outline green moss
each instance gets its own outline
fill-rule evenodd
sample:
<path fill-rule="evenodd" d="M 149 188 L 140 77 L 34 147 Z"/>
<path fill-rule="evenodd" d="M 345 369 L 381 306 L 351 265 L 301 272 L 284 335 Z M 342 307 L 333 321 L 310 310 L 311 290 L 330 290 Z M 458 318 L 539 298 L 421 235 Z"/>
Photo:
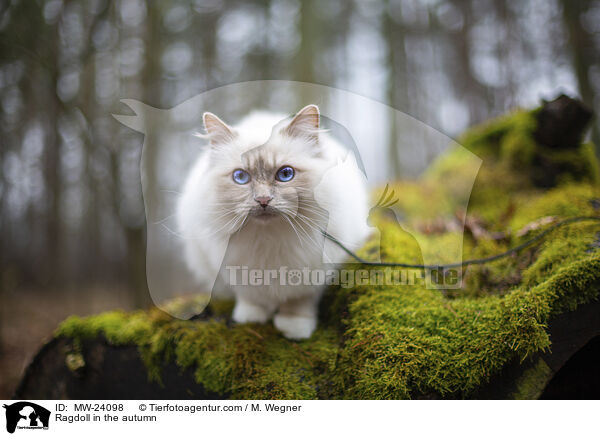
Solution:
<path fill-rule="evenodd" d="M 539 109 L 529 111 L 519 110 L 490 121 L 469 130 L 459 138 L 457 146 L 437 160 L 425 176 L 425 181 L 446 185 L 446 191 L 454 198 L 462 202 L 461 193 L 470 193 L 471 176 L 474 166 L 479 164 L 477 160 L 470 156 L 470 152 L 475 153 L 483 161 L 470 197 L 469 209 L 490 221 L 495 220 L 506 212 L 515 207 L 513 193 L 519 191 L 522 201 L 539 196 L 541 188 L 545 189 L 573 183 L 583 183 L 596 186 L 600 180 L 600 169 L 592 144 L 586 143 L 574 148 L 564 149 L 552 149 L 534 142 L 534 133 L 537 126 L 536 116 Z"/>
<path fill-rule="evenodd" d="M 510 169 L 520 170 L 527 169 L 531 167 L 536 151 L 536 144 L 531 136 L 530 132 L 517 130 L 515 130 L 506 134 L 502 139 L 501 143 L 500 160 L 506 162 Z"/>
<path fill-rule="evenodd" d="M 346 334 L 346 345 L 342 351 L 341 367 L 353 369 L 345 372 L 346 396 L 350 398 L 407 398 L 413 395 L 437 393 L 442 395 L 465 396 L 514 358 L 523 359 L 546 349 L 550 344 L 545 328 L 552 314 L 574 309 L 577 305 L 597 298 L 600 258 L 595 254 L 561 268 L 533 289 L 517 288 L 505 296 L 489 295 L 484 297 L 449 300 L 436 291 L 409 287 L 399 288 L 390 287 L 357 289 L 355 299 L 349 306 L 349 319 Z"/>
<path fill-rule="evenodd" d="M 517 389 L 513 395 L 513 399 L 538 399 L 544 388 L 553 375 L 552 371 L 542 358 L 538 358 L 537 363 L 530 368 L 526 369 L 516 383 Z"/>
<path fill-rule="evenodd" d="M 502 148 L 502 143 L 506 135 L 511 133 L 518 132 L 525 137 L 531 137 L 537 125 L 535 118 L 536 110 L 531 111 L 517 110 L 508 114 L 486 122 L 468 130 L 459 139 L 459 143 L 483 158 L 492 157 L 497 157 L 501 154 Z"/>
<path fill-rule="evenodd" d="M 211 320 L 198 322 L 176 320 L 155 309 L 146 312 L 136 312 L 129 314 L 121 312 L 110 312 L 86 318 L 70 317 L 59 326 L 55 335 L 74 338 L 79 341 L 102 335 L 113 345 L 136 344 L 148 369 L 150 380 L 160 381 L 161 367 L 165 361 L 174 360 L 181 368 L 193 367 L 196 381 L 209 391 L 220 393 L 230 393 L 235 398 L 318 398 L 327 382 L 314 370 L 319 367 L 323 373 L 335 362 L 337 352 L 336 335 L 332 330 L 321 329 L 308 341 L 296 344 L 281 337 L 272 326 L 250 325 L 227 326 L 226 320 Z M 215 301 L 215 307 L 224 306 L 223 301 Z"/>
<path fill-rule="evenodd" d="M 587 177 L 591 183 L 596 184 L 600 183 L 600 164 L 598 160 L 595 152 L 595 148 L 594 144 L 590 143 L 583 143 L 580 148 L 580 153 L 579 155 L 580 159 L 583 163 L 583 169 L 582 174 L 590 176 Z M 587 178 L 584 176 L 583 181 Z"/>
<path fill-rule="evenodd" d="M 366 399 L 432 397 L 467 398 L 511 361 L 534 358 L 551 347 L 546 325 L 558 314 L 598 298 L 600 290 L 600 253 L 597 249 L 597 223 L 580 223 L 556 230 L 542 242 L 517 255 L 489 264 L 464 268 L 464 289 L 444 292 L 428 288 L 419 281 L 404 285 L 357 285 L 329 289 L 323 300 L 319 327 L 311 339 L 297 343 L 285 339 L 270 325 L 231 325 L 228 320 L 232 302 L 212 301 L 208 307 L 212 317 L 194 322 L 174 319 L 156 309 L 129 313 L 115 311 L 85 318 L 71 317 L 61 324 L 55 334 L 73 339 L 76 344 L 101 335 L 114 345 L 132 344 L 137 346 L 151 380 L 160 381 L 161 369 L 166 361 L 174 361 L 182 368 L 192 368 L 197 382 L 210 391 L 238 398 L 284 399 L 317 398 L 357 398 Z M 524 236 L 518 231 L 543 217 L 563 218 L 580 215 L 598 215 L 591 200 L 599 198 L 597 163 L 585 145 L 575 151 L 578 157 L 553 155 L 572 162 L 556 173 L 554 189 L 544 190 L 531 178 L 537 168 L 540 149 L 531 140 L 535 124 L 534 112 L 520 111 L 465 133 L 462 144 L 485 159 L 469 201 L 469 215 L 480 217 L 489 230 L 507 231 L 503 239 L 464 237 L 459 229 L 429 230 L 434 220 L 450 221 L 465 199 L 459 196 L 470 190 L 470 179 L 464 176 L 464 168 L 476 169 L 479 163 L 468 150 L 457 148 L 438 161 L 420 183 L 399 183 L 394 186 L 399 200 L 394 208 L 401 220 L 402 230 L 385 214 L 372 216 L 381 236 L 381 258 L 398 262 L 420 263 L 424 252 L 436 254 L 440 261 L 454 261 L 457 255 L 453 250 L 462 247 L 464 258 L 478 258 L 502 252 L 541 231 L 534 228 Z M 540 359 L 517 380 L 515 398 L 535 398 L 550 374 Z M 175 300 L 169 310 L 184 313 L 207 304 L 206 298 Z M 373 237 L 358 253 L 365 258 L 374 258 L 379 249 L 379 240 Z M 585 176 L 572 174 L 575 168 Z M 362 268 L 354 263 L 349 268 Z"/>
<path fill-rule="evenodd" d="M 76 341 L 65 348 L 65 363 L 68 369 L 73 373 L 77 375 L 79 374 L 81 370 L 85 367 L 86 363 L 82 353 L 80 341 Z"/>

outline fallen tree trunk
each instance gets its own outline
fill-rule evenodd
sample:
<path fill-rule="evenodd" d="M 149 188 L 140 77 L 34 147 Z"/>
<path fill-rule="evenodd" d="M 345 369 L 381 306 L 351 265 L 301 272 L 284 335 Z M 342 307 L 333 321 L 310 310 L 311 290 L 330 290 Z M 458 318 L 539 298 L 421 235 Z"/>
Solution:
<path fill-rule="evenodd" d="M 73 342 L 65 338 L 55 338 L 42 347 L 29 366 L 13 398 L 22 400 L 33 399 L 109 399 L 113 400 L 124 399 L 148 400 L 153 399 L 223 399 L 229 396 L 210 392 L 195 382 L 192 369 L 183 370 L 172 362 L 162 368 L 162 383 L 149 381 L 146 369 L 135 346 L 111 346 L 104 338 L 100 337 L 81 344 L 84 361 L 89 363 L 81 371 L 70 369 L 67 361 Z M 559 315 L 551 322 L 549 329 L 552 345 L 549 352 L 537 355 L 523 362 L 512 362 L 469 398 L 483 399 L 541 398 L 546 399 L 597 399 L 600 392 L 600 300 L 581 306 L 575 311 Z M 575 359 L 580 351 L 586 354 Z"/>
<path fill-rule="evenodd" d="M 85 367 L 75 370 L 68 361 L 74 342 L 65 338 L 54 338 L 43 346 L 27 368 L 23 378 L 15 393 L 13 398 L 44 399 L 86 399 L 91 400 L 110 399 L 114 400 L 139 399 L 219 399 L 224 397 L 205 390 L 194 381 L 192 369 L 183 370 L 171 362 L 165 365 L 162 372 L 162 383 L 149 381 L 147 371 L 135 346 L 116 346 L 108 344 L 104 338 L 100 337 L 80 344 L 82 356 L 86 363 Z"/>

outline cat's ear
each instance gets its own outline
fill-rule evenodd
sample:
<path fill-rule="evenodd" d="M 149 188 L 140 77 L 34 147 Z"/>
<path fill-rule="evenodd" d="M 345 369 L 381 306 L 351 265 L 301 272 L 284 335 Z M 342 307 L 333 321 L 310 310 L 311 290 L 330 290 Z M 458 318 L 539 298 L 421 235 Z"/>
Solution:
<path fill-rule="evenodd" d="M 318 107 L 312 104 L 305 107 L 298 112 L 284 130 L 285 133 L 291 136 L 299 136 L 317 139 L 319 130 L 320 120 L 320 113 Z"/>
<path fill-rule="evenodd" d="M 234 130 L 218 117 L 212 113 L 206 111 L 203 115 L 204 126 L 209 140 L 212 145 L 220 144 L 228 142 L 235 138 L 237 135 Z"/>

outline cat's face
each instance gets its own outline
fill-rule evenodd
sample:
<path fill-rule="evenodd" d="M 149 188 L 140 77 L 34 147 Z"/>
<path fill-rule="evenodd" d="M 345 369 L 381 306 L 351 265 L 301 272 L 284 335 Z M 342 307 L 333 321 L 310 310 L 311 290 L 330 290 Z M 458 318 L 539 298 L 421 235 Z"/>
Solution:
<path fill-rule="evenodd" d="M 307 106 L 291 120 L 284 120 L 274 126 L 256 125 L 256 129 L 270 129 L 270 135 L 264 143 L 257 142 L 254 132 L 233 129 L 211 114 L 204 114 L 205 126 L 211 140 L 211 157 L 213 180 L 215 189 L 211 207 L 220 218 L 219 223 L 225 231 L 234 232 L 249 221 L 269 225 L 284 223 L 306 225 L 317 215 L 322 214 L 313 198 L 313 191 L 320 181 L 325 163 L 321 157 L 318 138 L 319 114 L 317 106 Z"/>

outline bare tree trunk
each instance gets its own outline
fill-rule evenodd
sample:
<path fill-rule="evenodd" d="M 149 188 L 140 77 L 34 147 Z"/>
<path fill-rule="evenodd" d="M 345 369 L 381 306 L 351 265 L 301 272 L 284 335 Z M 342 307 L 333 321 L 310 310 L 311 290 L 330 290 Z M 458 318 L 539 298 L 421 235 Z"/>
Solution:
<path fill-rule="evenodd" d="M 591 83 L 589 76 L 591 67 L 595 64 L 600 56 L 600 52 L 596 47 L 593 37 L 582 27 L 581 22 L 582 14 L 592 5 L 588 0 L 578 1 L 573 1 L 561 0 L 563 12 L 563 19 L 569 35 L 569 45 L 571 49 L 573 58 L 573 63 L 578 83 L 581 98 L 586 105 L 590 107 L 594 107 L 596 96 L 594 88 Z M 600 155 L 600 132 L 597 120 L 592 127 L 592 138 L 596 147 L 596 153 Z"/>
<path fill-rule="evenodd" d="M 305 0 L 300 3 L 300 18 L 299 29 L 301 40 L 300 46 L 296 56 L 296 61 L 294 71 L 295 77 L 299 80 L 310 83 L 314 83 L 315 79 L 314 64 L 313 60 L 317 52 L 317 32 L 315 25 L 317 18 L 315 12 L 315 0 Z"/>
<path fill-rule="evenodd" d="M 407 72 L 407 58 L 405 46 L 405 33 L 403 23 L 395 23 L 390 14 L 389 10 L 386 10 L 383 15 L 383 24 L 382 29 L 387 45 L 386 61 L 388 70 L 387 90 L 386 91 L 388 104 L 397 110 L 408 110 L 409 104 L 407 90 L 409 78 Z M 394 178 L 399 178 L 402 172 L 400 161 L 400 152 L 397 137 L 398 133 L 397 122 L 394 111 L 392 117 L 389 121 L 390 126 L 389 130 L 388 149 L 390 157 L 390 171 Z"/>
<path fill-rule="evenodd" d="M 489 103 L 483 108 L 480 102 L 489 102 L 490 95 L 488 89 L 479 82 L 473 74 L 471 67 L 470 39 L 473 17 L 470 1 L 452 0 L 452 2 L 461 12 L 463 19 L 463 24 L 459 31 L 452 34 L 453 45 L 457 52 L 457 59 L 455 63 L 455 69 L 452 73 L 452 79 L 455 89 L 458 98 L 466 100 L 469 108 L 469 120 L 471 124 L 477 124 L 488 118 L 490 112 Z"/>

